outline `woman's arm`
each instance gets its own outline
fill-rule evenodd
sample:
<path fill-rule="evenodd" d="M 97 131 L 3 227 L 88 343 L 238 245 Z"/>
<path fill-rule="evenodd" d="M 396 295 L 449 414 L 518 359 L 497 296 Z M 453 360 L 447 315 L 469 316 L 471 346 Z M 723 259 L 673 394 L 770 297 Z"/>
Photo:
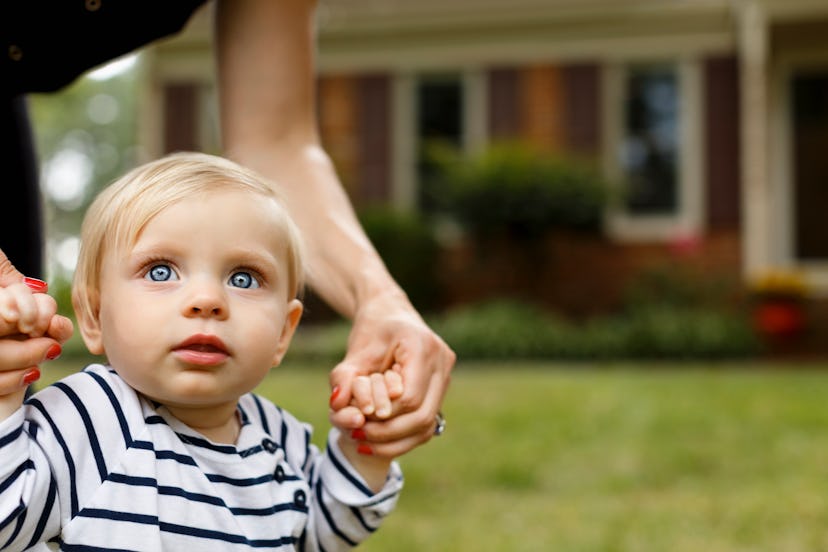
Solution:
<path fill-rule="evenodd" d="M 354 323 L 346 357 L 331 373 L 333 421 L 341 427 L 359 427 L 365 420 L 356 408 L 346 407 L 351 397 L 350 385 L 355 375 L 381 371 L 399 362 L 405 390 L 394 411 L 411 414 L 405 423 L 383 424 L 371 433 L 380 441 L 401 443 L 417 435 L 417 444 L 428 439 L 456 357 L 449 347 L 427 326 L 392 277 L 362 229 L 331 162 L 321 146 L 317 131 L 314 84 L 315 22 L 315 2 L 308 0 L 220 0 L 216 12 L 216 51 L 223 145 L 228 156 L 272 179 L 304 234 L 308 250 L 311 286 L 329 304 Z M 385 454 L 384 445 L 380 445 L 376 454 Z"/>

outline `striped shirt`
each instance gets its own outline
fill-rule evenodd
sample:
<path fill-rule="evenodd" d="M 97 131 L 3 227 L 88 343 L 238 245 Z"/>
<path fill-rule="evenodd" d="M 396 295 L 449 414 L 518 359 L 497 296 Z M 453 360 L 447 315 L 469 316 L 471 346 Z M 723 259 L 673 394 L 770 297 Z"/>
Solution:
<path fill-rule="evenodd" d="M 397 463 L 393 464 L 383 490 L 374 494 L 337 448 L 337 429 L 331 429 L 325 454 L 310 442 L 310 427 L 273 404 L 251 393 L 240 398 L 238 411 L 243 423 L 236 446 L 214 444 L 173 417 L 166 409 L 140 396 L 107 366 L 94 365 L 38 392 L 0 426 L 0 550 L 23 550 L 45 541 L 51 549 L 67 550 L 195 551 L 237 550 L 339 550 L 351 548 L 371 534 L 395 505 L 403 480 Z"/>

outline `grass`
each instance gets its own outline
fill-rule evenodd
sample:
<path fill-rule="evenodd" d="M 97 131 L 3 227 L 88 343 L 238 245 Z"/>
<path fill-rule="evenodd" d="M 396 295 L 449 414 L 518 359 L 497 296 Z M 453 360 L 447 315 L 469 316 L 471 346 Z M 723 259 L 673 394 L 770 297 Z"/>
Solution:
<path fill-rule="evenodd" d="M 448 422 L 447 433 L 401 459 L 407 483 L 398 507 L 380 531 L 361 548 L 368 551 L 634 551 L 707 552 L 828 550 L 828 409 L 828 374 L 825 370 L 773 365 L 649 365 L 577 366 L 505 363 L 496 365 L 462 364 L 456 369 L 444 409 Z M 327 370 L 319 366 L 293 366 L 275 370 L 258 390 L 317 427 L 316 442 L 321 442 L 326 431 Z M 46 372 L 59 376 L 60 368 Z"/>

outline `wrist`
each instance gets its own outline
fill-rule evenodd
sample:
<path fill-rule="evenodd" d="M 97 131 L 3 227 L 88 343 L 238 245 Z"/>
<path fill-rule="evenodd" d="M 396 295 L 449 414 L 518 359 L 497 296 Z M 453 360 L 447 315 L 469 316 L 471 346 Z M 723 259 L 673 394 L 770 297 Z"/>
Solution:
<path fill-rule="evenodd" d="M 370 444 L 353 440 L 344 434 L 340 434 L 337 445 L 352 467 L 362 476 L 369 488 L 376 493 L 384 487 L 393 459 L 374 455 Z"/>

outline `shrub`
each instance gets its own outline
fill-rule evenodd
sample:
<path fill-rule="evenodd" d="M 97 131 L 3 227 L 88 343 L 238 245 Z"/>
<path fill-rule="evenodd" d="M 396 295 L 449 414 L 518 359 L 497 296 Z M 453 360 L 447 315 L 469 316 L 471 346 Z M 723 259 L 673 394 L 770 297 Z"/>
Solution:
<path fill-rule="evenodd" d="M 746 316 L 739 313 L 705 307 L 693 308 L 648 305 L 618 315 L 597 317 L 580 325 L 527 304 L 509 300 L 496 300 L 453 310 L 432 321 L 432 326 L 457 353 L 460 359 L 543 359 L 576 360 L 739 358 L 759 353 L 759 343 Z"/>
<path fill-rule="evenodd" d="M 439 304 L 439 288 L 436 271 L 439 248 L 431 228 L 423 218 L 414 213 L 401 213 L 385 207 L 374 207 L 359 211 L 359 218 L 366 232 L 394 278 L 406 292 L 413 305 L 422 311 L 431 309 Z"/>
<path fill-rule="evenodd" d="M 479 237 L 507 232 L 511 236 L 527 238 L 538 237 L 555 227 L 593 231 L 599 230 L 605 207 L 610 197 L 609 187 L 596 169 L 589 165 L 571 160 L 557 159 L 520 144 L 512 143 L 494 145 L 479 155 L 467 159 L 448 147 L 434 146 L 429 150 L 429 157 L 437 169 L 435 180 L 428 184 L 434 203 L 443 211 L 454 218 L 471 233 Z"/>

